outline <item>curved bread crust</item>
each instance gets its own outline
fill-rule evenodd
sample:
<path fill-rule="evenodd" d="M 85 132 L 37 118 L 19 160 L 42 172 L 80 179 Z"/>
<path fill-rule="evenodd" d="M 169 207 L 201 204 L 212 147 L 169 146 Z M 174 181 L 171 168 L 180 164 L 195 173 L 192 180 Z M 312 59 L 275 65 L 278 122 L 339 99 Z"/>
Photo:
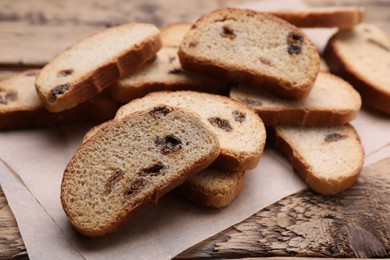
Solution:
<path fill-rule="evenodd" d="M 35 78 L 40 70 L 28 70 L 11 76 L 0 81 L 0 129 L 22 128 L 48 126 L 63 124 L 74 122 L 93 121 L 104 121 L 114 117 L 119 105 L 110 97 L 109 93 L 102 93 L 90 100 L 71 109 L 57 113 L 51 113 L 45 109 L 36 91 L 34 84 Z"/>
<path fill-rule="evenodd" d="M 309 126 L 329 126 L 345 124 L 354 118 L 360 109 L 361 105 L 361 99 L 359 94 L 349 83 L 338 77 L 328 73 L 320 72 L 309 95 L 303 100 L 289 100 L 280 98 L 268 92 L 248 86 L 241 85 L 231 89 L 230 94 L 231 98 L 249 106 L 257 112 L 263 121 L 265 125 L 271 126 L 282 125 Z"/>
<path fill-rule="evenodd" d="M 304 27 L 308 28 L 317 27 L 330 27 L 347 28 L 351 28 L 358 24 L 362 22 L 364 18 L 364 14 L 365 10 L 361 7 L 329 7 L 327 8 L 322 7 L 318 8 L 311 8 L 299 10 L 284 10 L 270 11 L 269 13 L 278 17 L 298 27 Z"/>
<path fill-rule="evenodd" d="M 249 10 L 228 8 L 215 11 L 205 15 L 195 22 L 184 38 L 179 49 L 179 56 L 182 66 L 185 70 L 208 74 L 232 82 L 246 83 L 254 87 L 267 88 L 279 95 L 298 99 L 307 96 L 310 91 L 319 70 L 320 59 L 315 46 L 303 32 L 294 26 L 274 16 Z"/>
<path fill-rule="evenodd" d="M 390 114 L 390 81 L 388 76 L 389 72 L 388 70 L 390 62 L 390 38 L 382 31 L 373 25 L 365 24 L 361 24 L 349 30 L 342 30 L 333 35 L 326 47 L 324 57 L 331 72 L 342 77 L 353 85 L 361 95 L 363 104 L 368 107 Z"/>
<path fill-rule="evenodd" d="M 92 237 L 105 235 L 116 230 L 129 219 L 134 212 L 151 204 L 156 203 L 159 198 L 194 174 L 205 168 L 218 156 L 219 150 L 218 140 L 214 134 L 207 129 L 197 116 L 190 112 L 180 109 L 160 106 L 147 111 L 134 113 L 120 119 L 114 120 L 107 124 L 80 147 L 65 169 L 61 187 L 61 201 L 64 209 L 70 221 L 77 230 L 83 234 Z"/>
<path fill-rule="evenodd" d="M 208 168 L 187 179 L 183 184 L 176 188 L 178 192 L 190 200 L 201 205 L 214 208 L 220 208 L 225 207 L 231 204 L 233 200 L 237 197 L 243 185 L 245 175 L 243 170 L 231 171 L 221 171 L 210 168 Z"/>
<path fill-rule="evenodd" d="M 226 97 L 210 94 L 202 93 L 191 91 L 179 91 L 175 92 L 157 92 L 149 94 L 143 98 L 134 100 L 123 106 L 117 112 L 116 118 L 120 118 L 132 112 L 149 108 L 161 104 L 172 106 L 185 108 L 198 114 L 207 127 L 217 135 L 219 139 L 221 147 L 221 152 L 217 160 L 213 163 L 213 167 L 223 170 L 245 169 L 245 170 L 254 168 L 258 164 L 264 149 L 266 135 L 264 125 L 261 120 L 255 112 L 245 106 Z"/>
<path fill-rule="evenodd" d="M 276 149 L 286 156 L 291 163 L 293 167 L 310 188 L 321 194 L 328 195 L 340 193 L 353 185 L 357 179 L 364 162 L 364 151 L 359 137 L 355 130 L 351 125 L 348 124 L 343 126 L 331 127 L 275 127 L 275 145 Z"/>
<path fill-rule="evenodd" d="M 151 92 L 167 90 L 165 91 L 178 90 L 191 90 L 219 94 L 225 94 L 228 92 L 226 84 L 216 79 L 202 75 L 192 74 L 183 70 L 180 64 L 177 54 L 177 48 L 163 47 L 157 54 L 156 56 L 134 72 L 127 76 L 119 80 L 119 82 L 111 87 L 111 91 L 113 98 L 119 102 L 125 103 L 136 98 L 142 97 Z"/>
<path fill-rule="evenodd" d="M 89 99 L 118 80 L 121 77 L 128 74 L 148 60 L 161 48 L 161 42 L 158 29 L 154 25 L 146 24 L 126 24 L 117 27 L 113 27 L 92 36 L 72 46 L 52 59 L 41 71 L 37 77 L 35 84 L 40 97 L 45 107 L 52 112 L 59 112 L 70 108 Z"/>

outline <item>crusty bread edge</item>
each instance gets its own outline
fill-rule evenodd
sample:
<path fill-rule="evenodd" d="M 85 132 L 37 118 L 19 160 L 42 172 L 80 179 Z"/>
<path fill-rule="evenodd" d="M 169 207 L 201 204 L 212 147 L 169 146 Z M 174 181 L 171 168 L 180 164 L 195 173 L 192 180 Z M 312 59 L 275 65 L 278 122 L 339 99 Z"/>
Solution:
<path fill-rule="evenodd" d="M 88 75 L 86 75 L 78 81 L 73 83 L 70 87 L 70 89 L 63 94 L 54 102 L 50 102 L 48 97 L 49 93 L 44 93 L 40 90 L 40 86 L 36 83 L 35 85 L 38 93 L 46 109 L 52 112 L 59 112 L 70 108 L 89 99 L 111 85 L 121 77 L 127 75 L 138 68 L 155 55 L 162 47 L 162 43 L 159 34 L 157 33 L 141 43 L 134 46 L 131 50 L 121 53 L 115 58 Z M 46 72 L 42 69 L 37 78 L 42 72 L 42 75 Z M 61 54 L 60 52 L 54 59 Z"/>
<path fill-rule="evenodd" d="M 351 28 L 356 25 L 362 22 L 364 18 L 365 9 L 361 7 L 342 7 L 344 8 L 339 7 L 337 8 L 312 8 L 305 10 L 291 10 L 285 11 L 283 10 L 275 11 L 268 12 L 298 27 L 303 27 L 307 28 L 318 27 L 326 28 L 330 27 L 347 28 Z"/>
<path fill-rule="evenodd" d="M 216 135 L 208 129 L 196 114 L 187 110 L 184 110 L 191 114 L 198 119 L 198 123 L 204 127 L 209 132 L 212 139 L 218 146 L 214 147 L 210 154 L 201 158 L 193 164 L 192 168 L 184 169 L 175 183 L 171 183 L 155 193 L 151 197 L 146 199 L 141 203 L 137 205 L 129 211 L 128 209 L 120 213 L 117 218 L 103 229 L 95 230 L 91 230 L 80 227 L 75 221 L 67 212 L 67 205 L 64 198 L 65 197 L 63 187 L 61 182 L 61 193 L 60 197 L 61 203 L 66 214 L 73 227 L 82 234 L 89 237 L 99 237 L 115 231 L 125 224 L 133 217 L 135 213 L 152 204 L 156 204 L 159 198 L 183 183 L 189 177 L 197 173 L 206 168 L 216 159 L 219 154 L 219 141 Z M 98 129 L 94 135 L 89 138 L 80 146 L 75 154 L 68 164 L 64 172 L 62 183 L 71 170 L 71 165 L 74 160 L 76 160 L 79 153 L 86 145 L 102 135 L 104 135 L 108 128 L 112 128 L 122 123 L 129 118 L 141 114 L 148 112 L 143 111 L 138 111 L 125 116 L 124 118 L 112 120 Z M 177 108 L 170 108 L 174 110 L 180 110 Z"/>
<path fill-rule="evenodd" d="M 175 191 L 186 197 L 188 199 L 200 205 L 213 208 L 222 208 L 230 205 L 240 192 L 242 188 L 244 181 L 245 171 L 238 171 L 239 177 L 237 182 L 235 182 L 233 187 L 225 188 L 222 190 L 215 191 L 210 188 L 208 189 L 201 186 L 196 186 L 192 184 L 191 180 L 188 180 L 178 187 L 177 187 Z"/>

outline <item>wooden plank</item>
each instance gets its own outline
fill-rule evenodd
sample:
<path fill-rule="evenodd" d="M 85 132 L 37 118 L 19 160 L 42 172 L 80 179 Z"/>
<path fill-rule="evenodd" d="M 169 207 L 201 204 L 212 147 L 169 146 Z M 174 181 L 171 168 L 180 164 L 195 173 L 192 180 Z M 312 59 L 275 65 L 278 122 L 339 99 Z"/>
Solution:
<path fill-rule="evenodd" d="M 309 190 L 292 195 L 260 211 L 244 221 L 192 247 L 176 257 L 178 259 L 209 259 L 272 256 L 338 257 L 366 258 L 371 257 L 390 257 L 390 158 L 364 168 L 358 182 L 349 190 L 339 195 L 333 196 L 325 196 L 319 195 Z"/>
<path fill-rule="evenodd" d="M 11 210 L 10 209 L 2 189 L 0 187 L 0 259 L 28 259 L 26 250 L 22 239 L 16 222 Z"/>
<path fill-rule="evenodd" d="M 0 66 L 42 66 L 56 54 L 68 46 L 93 33 L 113 25 L 131 22 L 141 22 L 152 23 L 159 26 L 175 22 L 190 22 L 206 12 L 229 5 L 243 2 L 240 0 L 208 1 L 210 0 L 187 1 L 165 0 L 146 1 L 106 0 L 93 1 L 63 0 L 53 1 L 39 0 L 29 1 L 1 0 L 0 5 L 0 50 Z"/>

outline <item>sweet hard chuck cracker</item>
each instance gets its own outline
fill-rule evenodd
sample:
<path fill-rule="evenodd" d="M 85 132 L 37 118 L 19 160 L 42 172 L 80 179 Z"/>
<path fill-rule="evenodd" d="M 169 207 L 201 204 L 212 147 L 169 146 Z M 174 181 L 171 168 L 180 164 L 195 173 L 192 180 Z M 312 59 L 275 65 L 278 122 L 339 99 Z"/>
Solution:
<path fill-rule="evenodd" d="M 163 106 L 157 106 L 148 110 L 130 114 L 120 119 L 113 120 L 106 124 L 91 137 L 83 143 L 66 167 L 61 186 L 61 200 L 64 210 L 73 226 L 82 234 L 93 237 L 101 236 L 114 231 L 127 222 L 134 213 L 147 206 L 157 202 L 159 198 L 177 186 L 181 184 L 188 178 L 209 166 L 219 154 L 219 142 L 216 136 L 200 121 L 199 117 L 191 112 L 180 109 Z"/>
<path fill-rule="evenodd" d="M 213 76 L 229 82 L 250 84 L 253 88 L 266 88 L 274 93 L 288 98 L 299 99 L 308 95 L 318 74 L 320 61 L 316 48 L 306 35 L 299 29 L 285 21 L 269 14 L 249 10 L 229 8 L 212 11 L 198 19 L 184 37 L 179 49 L 179 56 L 183 69 Z"/>
<path fill-rule="evenodd" d="M 143 64 L 157 53 L 156 52 L 162 47 L 158 29 L 154 25 L 148 24 L 127 24 L 111 28 L 93 35 L 86 39 L 77 43 L 56 56 L 44 67 L 38 75 L 35 82 L 36 88 L 41 99 L 45 107 L 52 112 L 59 112 L 70 108 L 91 98 L 109 86 L 116 82 L 119 78 L 128 74 Z"/>

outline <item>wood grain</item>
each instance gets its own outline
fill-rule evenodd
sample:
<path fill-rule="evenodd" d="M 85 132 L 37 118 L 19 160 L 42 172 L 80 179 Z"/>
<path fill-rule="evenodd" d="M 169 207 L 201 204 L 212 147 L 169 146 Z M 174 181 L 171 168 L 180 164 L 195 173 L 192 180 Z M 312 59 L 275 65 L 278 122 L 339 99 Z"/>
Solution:
<path fill-rule="evenodd" d="M 364 168 L 357 184 L 347 191 L 336 196 L 325 196 L 319 195 L 309 190 L 287 197 L 255 214 L 244 221 L 192 247 L 176 257 L 178 259 L 186 259 L 190 258 L 203 259 L 235 258 L 246 257 L 275 256 L 338 257 L 367 258 L 372 257 L 390 257 L 390 205 L 388 201 L 390 194 L 390 158 Z"/>
<path fill-rule="evenodd" d="M 2 189 L 0 188 L 0 259 L 27 259 L 27 253 L 16 222 L 11 210 L 10 209 Z"/>

